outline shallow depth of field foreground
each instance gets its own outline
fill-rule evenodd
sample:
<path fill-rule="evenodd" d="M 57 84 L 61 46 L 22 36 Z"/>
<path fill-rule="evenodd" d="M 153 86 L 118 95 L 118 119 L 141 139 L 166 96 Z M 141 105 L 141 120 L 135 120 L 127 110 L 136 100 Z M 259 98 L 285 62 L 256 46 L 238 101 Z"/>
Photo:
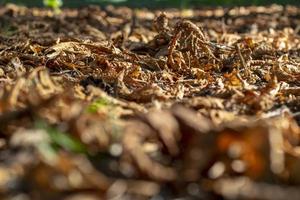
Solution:
<path fill-rule="evenodd" d="M 124 7 L 101 7 L 92 6 L 76 9 L 53 10 L 42 8 L 29 8 L 8 4 L 0 8 L 0 199 L 9 200 L 99 200 L 103 199 L 124 200 L 167 200 L 172 199 L 235 200 L 296 200 L 300 198 L 300 7 L 275 5 L 264 7 L 205 8 L 189 10 L 166 9 L 162 10 L 131 9 Z"/>

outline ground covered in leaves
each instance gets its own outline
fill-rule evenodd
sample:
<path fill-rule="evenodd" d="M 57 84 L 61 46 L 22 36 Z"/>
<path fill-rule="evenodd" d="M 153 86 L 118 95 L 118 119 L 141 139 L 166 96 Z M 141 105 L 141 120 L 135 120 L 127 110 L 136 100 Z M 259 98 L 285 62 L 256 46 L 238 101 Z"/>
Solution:
<path fill-rule="evenodd" d="M 37 200 L 153 199 L 299 199 L 300 193 L 300 56 L 300 8 L 289 6 L 250 7 L 185 10 L 181 11 L 175 9 L 151 11 L 143 9 L 87 7 L 79 10 L 65 9 L 55 14 L 50 10 L 20 7 L 9 5 L 0 8 L 0 199 L 15 200 Z"/>

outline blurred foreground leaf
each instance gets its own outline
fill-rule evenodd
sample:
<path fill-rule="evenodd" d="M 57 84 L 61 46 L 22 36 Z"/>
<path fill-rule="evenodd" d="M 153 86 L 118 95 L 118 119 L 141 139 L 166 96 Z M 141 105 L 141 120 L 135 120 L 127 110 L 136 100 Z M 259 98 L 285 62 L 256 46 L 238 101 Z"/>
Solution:
<path fill-rule="evenodd" d="M 50 137 L 51 143 L 52 144 L 54 148 L 62 148 L 75 153 L 86 153 L 87 151 L 85 147 L 81 142 L 74 138 L 70 135 L 62 132 L 56 128 L 50 127 L 49 125 L 42 121 L 38 121 L 37 123 L 36 121 L 36 128 L 42 129 L 46 131 Z"/>

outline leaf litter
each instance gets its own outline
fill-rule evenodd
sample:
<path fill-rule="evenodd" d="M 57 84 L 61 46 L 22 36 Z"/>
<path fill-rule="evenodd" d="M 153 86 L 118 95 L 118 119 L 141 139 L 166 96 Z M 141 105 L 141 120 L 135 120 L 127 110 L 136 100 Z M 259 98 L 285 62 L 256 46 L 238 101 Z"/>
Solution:
<path fill-rule="evenodd" d="M 117 8 L 110 6 L 102 8 L 92 6 L 81 9 L 64 9 L 58 14 L 46 9 L 28 8 L 8 4 L 0 8 L 0 155 L 0 199 L 62 199 L 66 200 L 85 199 L 265 199 L 299 199 L 300 167 L 300 108 L 299 11 L 299 7 L 274 5 L 266 7 L 202 8 L 187 12 L 171 9 L 150 11 L 146 9 Z"/>

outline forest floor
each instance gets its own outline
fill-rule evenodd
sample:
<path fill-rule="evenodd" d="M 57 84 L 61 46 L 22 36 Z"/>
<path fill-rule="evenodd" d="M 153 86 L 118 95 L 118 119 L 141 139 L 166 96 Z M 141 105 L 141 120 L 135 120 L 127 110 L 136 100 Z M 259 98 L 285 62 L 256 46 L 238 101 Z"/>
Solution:
<path fill-rule="evenodd" d="M 0 198 L 8 200 L 44 200 L 61 199 L 65 200 L 128 199 L 212 199 L 299 199 L 300 193 L 300 51 L 300 8 L 288 6 L 218 8 L 187 10 L 168 9 L 151 11 L 144 9 L 86 7 L 79 9 L 64 9 L 55 15 L 51 10 L 8 5 L 0 8 Z"/>

